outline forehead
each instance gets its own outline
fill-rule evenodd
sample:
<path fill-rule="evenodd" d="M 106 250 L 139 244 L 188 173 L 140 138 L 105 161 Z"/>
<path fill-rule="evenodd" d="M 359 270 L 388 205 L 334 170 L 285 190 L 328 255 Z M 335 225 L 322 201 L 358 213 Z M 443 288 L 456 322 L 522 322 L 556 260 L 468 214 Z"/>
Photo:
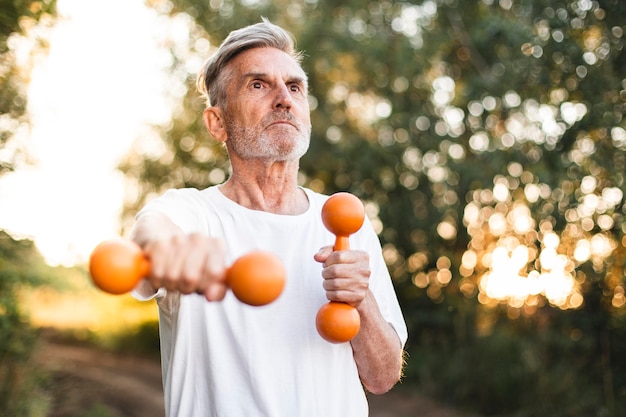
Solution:
<path fill-rule="evenodd" d="M 244 51 L 235 56 L 229 64 L 236 74 L 240 76 L 245 76 L 248 74 L 263 74 L 280 76 L 282 78 L 299 78 L 306 79 L 305 73 L 298 62 L 286 53 L 278 49 L 267 47 L 255 48 Z"/>

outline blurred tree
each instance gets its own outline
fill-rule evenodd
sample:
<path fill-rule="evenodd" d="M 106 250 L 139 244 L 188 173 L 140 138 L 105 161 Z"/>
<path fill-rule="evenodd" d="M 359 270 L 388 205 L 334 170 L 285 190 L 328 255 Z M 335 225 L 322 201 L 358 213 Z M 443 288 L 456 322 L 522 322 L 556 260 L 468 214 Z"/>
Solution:
<path fill-rule="evenodd" d="M 205 134 L 200 117 L 203 106 L 194 88 L 196 64 L 208 56 L 229 31 L 266 17 L 291 31 L 306 54 L 305 68 L 310 77 L 313 129 L 311 149 L 301 164 L 301 183 L 321 192 L 348 190 L 365 200 L 368 214 L 378 228 L 385 253 L 410 329 L 408 377 L 449 400 L 491 415 L 576 415 L 599 412 L 615 416 L 626 402 L 626 363 L 623 359 L 626 255 L 625 191 L 626 154 L 624 25 L 626 8 L 619 0 L 512 0 L 391 2 L 362 0 L 321 2 L 315 0 L 239 1 L 154 0 L 151 5 L 174 18 L 191 17 L 186 48 L 174 48 L 173 72 L 186 93 L 171 124 L 160 130 L 160 153 L 132 154 L 121 167 L 133 187 L 126 214 L 130 219 L 146 200 L 170 187 L 203 187 L 222 182 L 229 172 L 223 151 Z"/>
<path fill-rule="evenodd" d="M 55 14 L 56 0 L 0 0 L 0 175 L 14 168 L 17 158 L 27 158 L 20 150 L 20 146 L 16 141 L 10 142 L 10 139 L 24 130 L 27 124 L 26 105 L 26 90 L 30 69 L 30 64 L 26 62 L 19 62 L 16 51 L 18 45 L 25 35 L 30 34 L 30 41 L 36 43 L 31 47 L 40 48 L 45 46 L 41 38 L 37 38 L 33 31 L 36 25 L 49 25 L 51 21 L 51 16 Z"/>
<path fill-rule="evenodd" d="M 31 240 L 16 241 L 4 231 L 0 231 L 0 408 L 3 412 L 2 416 L 30 416 L 41 415 L 50 402 L 42 387 L 41 373 L 32 362 L 32 357 L 38 336 L 37 331 L 30 326 L 28 319 L 21 310 L 18 299 L 20 290 L 47 282 L 46 277 L 51 275 L 52 268 L 47 266 Z"/>
<path fill-rule="evenodd" d="M 22 287 L 40 284 L 46 274 L 43 270 L 45 264 L 32 242 L 27 240 L 16 241 L 3 231 L 0 231 L 0 409 L 4 416 L 32 416 L 44 414 L 49 400 L 43 392 L 39 373 L 31 362 L 31 358 L 37 337 L 35 330 L 31 328 L 18 303 L 18 292 Z M 31 49 L 46 46 L 32 32 L 36 25 L 49 25 L 51 16 L 55 13 L 55 0 L 36 1 L 28 0 L 0 0 L 0 176 L 13 169 L 27 156 L 20 150 L 20 144 L 12 139 L 26 128 L 28 120 L 26 109 L 26 90 L 30 65 L 19 60 L 16 54 L 18 43 L 26 41 L 26 35 L 30 35 Z"/>

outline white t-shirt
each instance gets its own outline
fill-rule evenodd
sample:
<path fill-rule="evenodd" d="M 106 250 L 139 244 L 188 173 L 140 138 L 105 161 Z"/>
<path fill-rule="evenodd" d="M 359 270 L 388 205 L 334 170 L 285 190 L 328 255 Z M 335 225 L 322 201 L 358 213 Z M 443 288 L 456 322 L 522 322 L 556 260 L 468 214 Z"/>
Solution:
<path fill-rule="evenodd" d="M 350 343 L 330 344 L 320 337 L 314 324 L 318 309 L 327 302 L 322 285 L 321 265 L 312 258 L 320 248 L 334 243 L 334 235 L 325 229 L 321 219 L 321 208 L 327 197 L 305 189 L 311 205 L 304 214 L 292 216 L 275 214 L 247 209 L 226 198 L 216 186 L 204 190 L 188 189 L 171 190 L 148 204 L 139 214 L 157 211 L 165 214 L 186 233 L 198 232 L 225 239 L 229 265 L 238 257 L 254 249 L 271 251 L 281 259 L 287 271 L 286 285 L 280 297 L 268 306 L 254 307 L 239 302 L 230 291 L 222 302 L 209 302 L 201 295 L 182 295 L 162 289 L 156 295 L 159 311 L 162 365 L 166 412 L 167 417 L 298 417 L 305 416 L 334 417 L 363 417 L 368 415 L 367 400 L 358 375 Z M 407 329 L 380 248 L 380 243 L 369 221 L 365 221 L 361 230 L 350 237 L 350 248 L 366 250 L 370 254 L 372 274 L 369 285 L 386 320 L 394 327 L 402 344 L 407 340 Z M 134 295 L 139 299 L 152 298 L 135 291 Z"/>

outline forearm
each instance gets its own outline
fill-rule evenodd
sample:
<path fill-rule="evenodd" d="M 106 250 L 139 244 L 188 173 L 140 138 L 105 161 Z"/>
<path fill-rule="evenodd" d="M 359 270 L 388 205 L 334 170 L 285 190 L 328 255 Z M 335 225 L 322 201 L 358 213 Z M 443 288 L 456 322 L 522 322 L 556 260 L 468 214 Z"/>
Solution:
<path fill-rule="evenodd" d="M 369 290 L 367 295 L 358 308 L 361 318 L 361 327 L 359 333 L 351 342 L 354 356 L 362 383 L 367 390 L 375 394 L 382 394 L 391 389 L 400 378 L 403 364 L 403 356 L 401 343 L 393 327 L 385 320 L 381 314 L 374 296 Z"/>

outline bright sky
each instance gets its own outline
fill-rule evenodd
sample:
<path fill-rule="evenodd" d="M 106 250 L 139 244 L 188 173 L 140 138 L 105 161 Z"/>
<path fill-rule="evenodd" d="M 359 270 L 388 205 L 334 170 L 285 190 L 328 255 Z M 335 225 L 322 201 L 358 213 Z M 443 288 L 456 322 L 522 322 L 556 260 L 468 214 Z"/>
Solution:
<path fill-rule="evenodd" d="M 0 227 L 16 236 L 34 239 L 39 249 L 49 263 L 70 265 L 85 261 L 96 244 L 102 240 L 118 235 L 118 219 L 122 204 L 123 182 L 122 175 L 114 170 L 118 162 L 148 123 L 162 121 L 167 115 L 163 91 L 167 82 L 161 70 L 165 58 L 156 41 L 164 23 L 155 12 L 146 8 L 141 0 L 58 0 L 59 20 L 51 35 L 49 55 L 36 63 L 29 90 L 29 110 L 32 122 L 31 134 L 27 142 L 30 155 L 37 160 L 36 166 L 24 168 L 0 178 Z"/>

